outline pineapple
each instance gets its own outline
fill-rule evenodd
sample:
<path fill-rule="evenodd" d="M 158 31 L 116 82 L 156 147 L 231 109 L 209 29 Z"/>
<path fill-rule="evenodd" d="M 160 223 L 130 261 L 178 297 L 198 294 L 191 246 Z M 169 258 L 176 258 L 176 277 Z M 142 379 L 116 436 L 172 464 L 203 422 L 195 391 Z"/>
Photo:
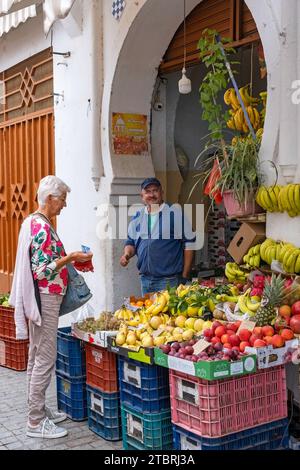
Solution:
<path fill-rule="evenodd" d="M 281 304 L 284 294 L 284 280 L 281 276 L 277 276 L 273 274 L 270 281 L 266 279 L 263 294 L 261 307 L 258 309 L 255 317 L 256 325 L 259 326 L 269 325 L 273 323 L 277 315 L 277 311 L 276 308 Z"/>

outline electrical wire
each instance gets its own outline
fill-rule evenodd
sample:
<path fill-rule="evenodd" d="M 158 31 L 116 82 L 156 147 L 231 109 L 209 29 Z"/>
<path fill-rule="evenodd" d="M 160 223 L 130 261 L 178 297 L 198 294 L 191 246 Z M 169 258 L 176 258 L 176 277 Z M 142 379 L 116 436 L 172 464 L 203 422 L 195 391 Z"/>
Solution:
<path fill-rule="evenodd" d="M 184 66 L 183 64 L 184 70 L 186 67 L 186 0 L 184 0 Z"/>

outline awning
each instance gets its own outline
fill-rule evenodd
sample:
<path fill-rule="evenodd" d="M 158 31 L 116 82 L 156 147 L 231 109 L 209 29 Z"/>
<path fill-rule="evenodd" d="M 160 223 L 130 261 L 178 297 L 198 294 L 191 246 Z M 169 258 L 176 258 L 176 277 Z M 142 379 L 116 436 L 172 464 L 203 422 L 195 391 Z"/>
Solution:
<path fill-rule="evenodd" d="M 25 22 L 30 18 L 37 16 L 37 6 L 43 3 L 44 21 L 44 30 L 46 35 L 48 34 L 55 21 L 58 19 L 63 19 L 67 17 L 75 1 L 76 0 L 0 0 L 0 37 L 9 32 L 13 28 L 17 28 L 20 24 Z"/>
<path fill-rule="evenodd" d="M 36 7 L 35 3 L 30 6 L 16 11 L 0 17 L 0 37 L 9 32 L 13 28 L 17 28 L 21 23 L 25 23 L 28 19 L 37 16 Z M 21 0 L 16 0 L 19 1 Z"/>

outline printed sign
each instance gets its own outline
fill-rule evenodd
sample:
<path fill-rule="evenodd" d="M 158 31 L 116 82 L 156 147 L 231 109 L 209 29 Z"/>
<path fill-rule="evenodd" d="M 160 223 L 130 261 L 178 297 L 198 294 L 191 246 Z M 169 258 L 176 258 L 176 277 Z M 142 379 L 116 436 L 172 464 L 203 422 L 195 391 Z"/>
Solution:
<path fill-rule="evenodd" d="M 112 126 L 113 150 L 116 155 L 148 155 L 149 148 L 148 143 L 148 124 L 146 115 L 136 114 L 113 113 L 112 118 Z"/>

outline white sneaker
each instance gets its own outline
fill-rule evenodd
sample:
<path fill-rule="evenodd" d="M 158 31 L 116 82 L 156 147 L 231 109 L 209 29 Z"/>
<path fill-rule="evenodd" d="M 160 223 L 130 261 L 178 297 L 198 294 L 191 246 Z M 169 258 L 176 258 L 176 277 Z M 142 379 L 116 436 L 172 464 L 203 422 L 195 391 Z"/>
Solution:
<path fill-rule="evenodd" d="M 46 406 L 45 408 L 46 416 L 50 420 L 55 424 L 61 423 L 67 419 L 67 415 L 65 413 L 54 410 Z"/>
<path fill-rule="evenodd" d="M 55 425 L 55 424 L 46 417 L 45 419 L 41 421 L 37 427 L 32 427 L 28 425 L 27 427 L 27 431 L 26 435 L 29 437 L 37 438 L 54 439 L 63 437 L 67 435 L 68 431 Z"/>

